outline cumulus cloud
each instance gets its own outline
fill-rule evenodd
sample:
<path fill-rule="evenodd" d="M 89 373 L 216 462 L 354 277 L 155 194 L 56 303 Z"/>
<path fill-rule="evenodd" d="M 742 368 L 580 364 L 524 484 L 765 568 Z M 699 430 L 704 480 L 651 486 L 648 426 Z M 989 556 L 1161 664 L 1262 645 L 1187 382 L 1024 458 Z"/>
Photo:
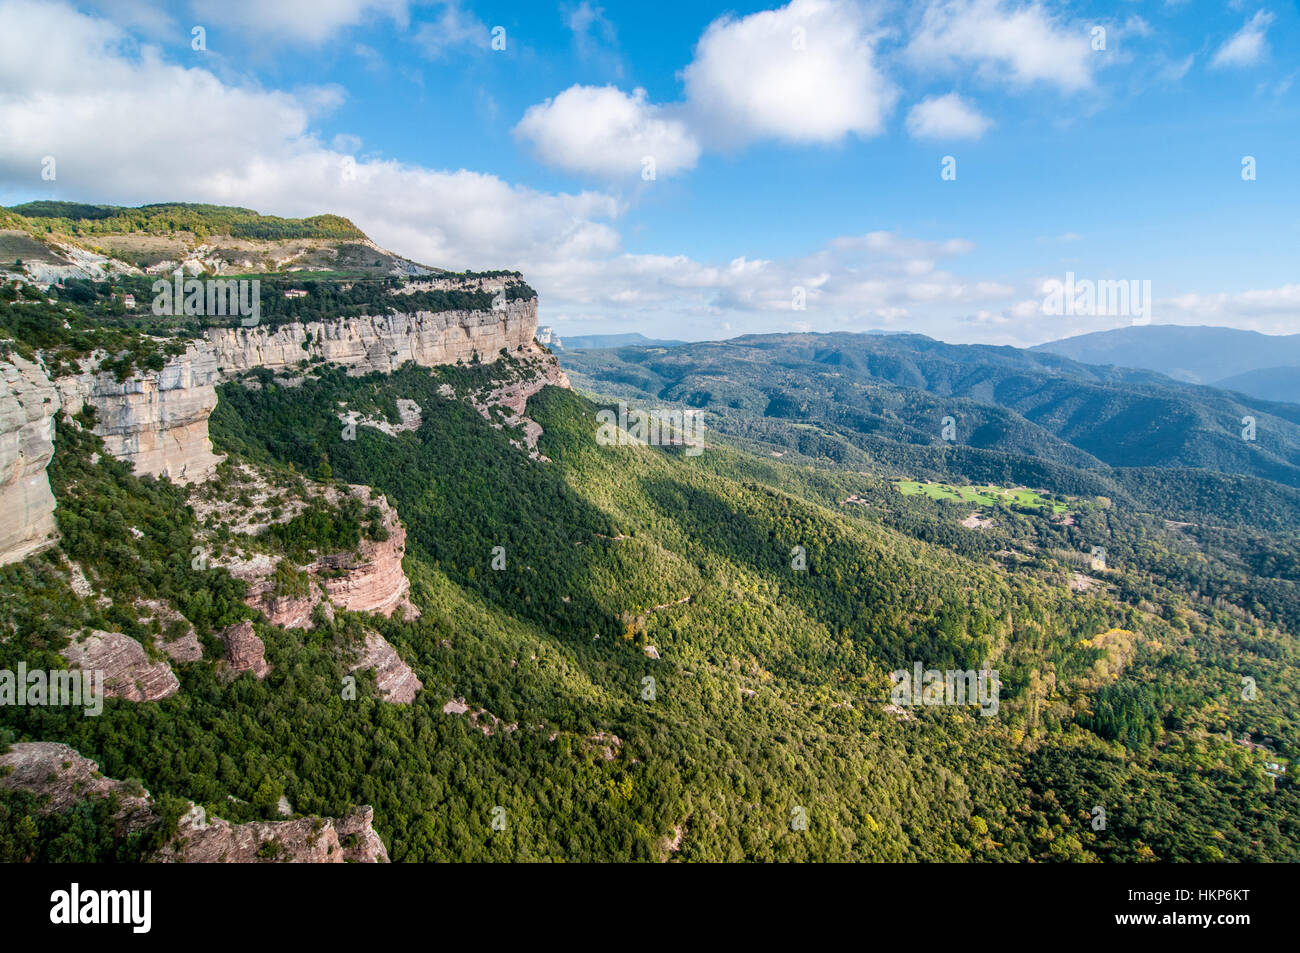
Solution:
<path fill-rule="evenodd" d="M 725 143 L 738 144 L 765 138 L 805 143 L 833 142 L 851 134 L 870 136 L 881 132 L 898 94 L 877 64 L 877 31 L 865 5 L 849 0 L 794 0 L 786 6 L 741 17 L 725 16 L 711 23 L 698 42 L 693 61 L 683 71 L 687 100 L 700 126 Z"/>
<path fill-rule="evenodd" d="M 630 96 L 615 87 L 573 86 L 553 98 L 529 108 L 515 129 L 515 135 L 531 143 L 538 158 L 551 166 L 613 178 L 642 174 L 647 157 L 653 161 L 655 175 L 668 175 L 695 166 L 701 149 L 686 124 L 665 108 L 649 104 L 644 89 L 635 89 Z"/>
<path fill-rule="evenodd" d="M 918 66 L 953 69 L 962 64 L 973 64 L 983 77 L 1025 85 L 1037 83 L 1052 85 L 1064 91 L 1076 91 L 1092 87 L 1095 62 L 1089 32 L 1085 24 L 1067 23 L 1051 14 L 1040 2 L 1017 3 L 1012 0 L 937 0 L 927 7 L 907 49 L 907 56 Z"/>
<path fill-rule="evenodd" d="M 1221 46 L 1216 52 L 1211 61 L 1211 66 L 1216 68 L 1233 67 L 1248 67 L 1263 61 L 1268 55 L 1269 48 L 1266 37 L 1267 29 L 1274 19 L 1274 15 L 1268 11 L 1261 10 L 1245 23 L 1242 28 Z"/>
<path fill-rule="evenodd" d="M 682 71 L 686 102 L 670 106 L 649 104 L 642 89 L 629 95 L 614 87 L 574 86 L 544 103 L 530 107 L 515 131 L 532 144 L 540 161 L 571 171 L 618 177 L 641 171 L 643 157 L 654 156 L 659 175 L 694 167 L 703 143 L 730 148 L 763 138 L 802 143 L 829 143 L 851 135 L 871 136 L 881 132 L 898 94 L 876 63 L 877 34 L 865 6 L 855 0 L 793 0 L 787 6 L 738 18 L 729 14 L 712 22 L 698 41 L 693 61 Z M 586 35 L 599 12 L 584 3 L 570 17 L 572 28 Z"/>
<path fill-rule="evenodd" d="M 576 256 L 607 256 L 620 250 L 620 238 L 612 223 L 622 211 L 614 198 L 597 192 L 556 195 L 512 185 L 495 176 L 465 170 L 441 171 L 393 161 L 355 159 L 347 154 L 356 144 L 345 137 L 327 148 L 309 130 L 313 111 L 329 104 L 332 88 L 303 90 L 298 95 L 224 82 L 205 69 L 170 65 L 154 47 L 135 48 L 128 36 L 107 20 L 83 15 L 65 5 L 12 0 L 0 3 L 0 127 L 10 133 L 0 139 L 0 184 L 9 193 L 129 204 L 173 200 L 238 204 L 288 216 L 333 212 L 350 217 L 380 243 L 421 261 L 447 267 L 523 267 Z M 56 158 L 58 178 L 53 185 L 40 179 L 41 161 L 47 154 Z M 59 37 L 58 43 L 35 43 L 32 37 Z"/>
<path fill-rule="evenodd" d="M 945 95 L 928 98 L 914 106 L 909 112 L 906 122 L 908 133 L 917 139 L 977 139 L 990 127 L 991 121 L 980 113 L 954 92 Z"/>

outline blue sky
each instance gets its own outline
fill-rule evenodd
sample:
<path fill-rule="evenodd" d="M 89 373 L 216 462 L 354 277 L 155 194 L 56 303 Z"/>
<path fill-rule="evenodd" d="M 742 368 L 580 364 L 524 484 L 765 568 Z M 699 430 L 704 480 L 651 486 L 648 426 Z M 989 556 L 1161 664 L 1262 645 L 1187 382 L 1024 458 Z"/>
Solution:
<path fill-rule="evenodd" d="M 1131 322 L 1129 314 L 1044 315 L 1044 282 L 1066 277 L 1151 281 L 1155 323 L 1224 324 L 1276 333 L 1300 331 L 1300 15 L 1295 2 L 1068 3 L 972 0 L 901 4 L 860 0 L 795 0 L 791 4 L 418 2 L 414 0 L 200 0 L 63 3 L 0 0 L 0 129 L 0 202 L 47 198 L 110 202 L 219 201 L 286 215 L 345 213 L 382 245 L 430 264 L 456 268 L 519 267 L 540 292 L 543 319 L 563 334 L 628 331 L 698 340 L 754 331 L 889 329 L 919 331 L 949 340 L 1025 344 Z M 57 179 L 40 177 L 43 157 L 57 158 Z M 944 156 L 955 159 L 955 179 L 940 178 Z M 1256 178 L 1242 180 L 1245 156 L 1254 157 Z"/>

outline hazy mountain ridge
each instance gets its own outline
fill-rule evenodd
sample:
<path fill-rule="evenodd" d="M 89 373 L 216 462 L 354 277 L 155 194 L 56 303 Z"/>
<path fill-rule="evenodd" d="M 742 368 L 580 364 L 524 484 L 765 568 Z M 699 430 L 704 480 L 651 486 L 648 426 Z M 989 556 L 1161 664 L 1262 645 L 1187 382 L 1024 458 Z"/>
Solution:
<path fill-rule="evenodd" d="M 1039 345 L 1030 350 L 1059 354 L 1086 364 L 1147 368 L 1190 383 L 1201 383 L 1266 399 L 1300 403 L 1300 333 L 1288 335 L 1267 335 L 1252 331 L 1206 326 L 1144 325 L 1096 332 Z"/>
<path fill-rule="evenodd" d="M 1011 452 L 1077 467 L 1101 464 L 1117 467 L 1196 467 L 1257 476 L 1300 487 L 1300 407 L 1180 382 L 1148 370 L 1088 365 L 1051 353 L 981 345 L 952 345 L 919 335 L 876 336 L 836 333 L 746 336 L 722 342 L 690 344 L 669 350 L 626 348 L 563 355 L 577 385 L 610 395 L 632 387 L 638 397 L 681 402 L 727 415 L 825 422 L 848 432 L 883 436 L 906 443 L 941 445 L 943 418 L 953 417 L 956 445 Z M 1247 416 L 1255 419 L 1256 440 L 1242 439 Z"/>

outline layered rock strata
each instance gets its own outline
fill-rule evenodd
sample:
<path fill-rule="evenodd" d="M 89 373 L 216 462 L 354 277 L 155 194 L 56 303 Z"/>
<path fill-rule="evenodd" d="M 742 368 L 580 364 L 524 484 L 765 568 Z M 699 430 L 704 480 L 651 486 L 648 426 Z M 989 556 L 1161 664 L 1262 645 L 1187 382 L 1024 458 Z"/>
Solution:
<path fill-rule="evenodd" d="M 87 403 L 95 409 L 94 433 L 102 437 L 108 453 L 131 464 L 138 475 L 165 476 L 178 483 L 202 482 L 210 478 L 223 458 L 213 453 L 208 433 L 208 420 L 217 402 L 216 386 L 220 381 L 218 366 L 209 347 L 190 344 L 184 354 L 173 359 L 160 370 L 142 372 L 120 382 L 113 373 L 97 370 L 103 354 L 84 362 L 81 374 L 59 378 L 58 385 L 65 413 L 75 417 Z"/>
<path fill-rule="evenodd" d="M 363 651 L 358 661 L 349 667 L 349 671 L 374 670 L 377 688 L 382 699 L 390 703 L 401 704 L 411 703 L 423 685 L 413 671 L 400 657 L 392 645 L 377 632 L 367 631 Z"/>
<path fill-rule="evenodd" d="M 56 539 L 55 502 L 45 468 L 54 454 L 54 422 L 61 403 L 57 390 L 39 365 L 14 355 L 0 363 L 0 565 L 18 561 L 51 544 Z"/>
<path fill-rule="evenodd" d="M 60 652 L 72 668 L 88 672 L 103 672 L 102 683 L 105 696 L 136 702 L 157 701 L 174 695 L 179 689 L 179 681 L 166 661 L 151 661 L 140 643 L 125 634 L 93 630 L 84 638 L 74 635 L 72 641 Z"/>
<path fill-rule="evenodd" d="M 509 302 L 491 311 L 414 312 L 287 324 L 276 327 L 244 327 L 214 328 L 207 330 L 207 342 L 222 373 L 230 375 L 256 368 L 283 370 L 297 365 L 305 359 L 321 359 L 357 375 L 373 372 L 390 373 L 410 361 L 422 366 L 470 362 L 476 357 L 485 364 L 494 361 L 504 347 L 510 354 L 537 349 L 533 340 L 537 324 L 537 303 L 536 299 Z"/>

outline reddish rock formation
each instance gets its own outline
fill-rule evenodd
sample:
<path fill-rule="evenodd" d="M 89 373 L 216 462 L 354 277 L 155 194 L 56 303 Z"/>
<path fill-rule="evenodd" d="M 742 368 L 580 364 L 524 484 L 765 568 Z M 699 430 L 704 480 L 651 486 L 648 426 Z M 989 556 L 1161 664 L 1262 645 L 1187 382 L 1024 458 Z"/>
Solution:
<path fill-rule="evenodd" d="M 395 611 L 401 611 L 405 618 L 418 618 L 419 611 L 409 600 L 409 582 L 402 567 L 405 549 L 406 532 L 395 510 L 382 495 L 373 495 L 369 486 L 353 485 L 346 490 L 365 504 L 379 506 L 387 539 L 380 541 L 363 539 L 355 552 L 327 554 L 298 569 L 312 577 L 306 595 L 276 595 L 274 578 L 278 558 L 264 554 L 224 563 L 232 575 L 249 583 L 247 604 L 264 612 L 271 623 L 289 628 L 310 627 L 315 606 L 324 601 L 344 610 L 381 614 L 390 618 Z M 340 492 L 331 488 L 323 491 L 325 498 L 334 503 Z"/>
<path fill-rule="evenodd" d="M 373 808 L 368 805 L 362 805 L 334 822 L 344 855 L 344 860 L 350 862 L 375 863 L 386 863 L 390 860 L 387 851 L 377 832 L 373 828 Z"/>
<path fill-rule="evenodd" d="M 375 613 L 389 617 L 400 607 L 410 616 L 419 614 L 408 598 L 410 585 L 402 567 L 405 548 L 406 532 L 395 511 L 382 496 L 376 499 L 383 514 L 383 525 L 389 537 L 382 541 L 364 540 L 360 547 L 360 559 L 347 554 L 324 557 L 311 567 L 313 572 L 331 571 L 331 577 L 322 581 L 329 599 L 338 607 L 352 611 Z M 369 488 L 353 486 L 353 492 L 362 491 L 368 496 Z M 341 569 L 343 576 L 332 576 Z"/>
<path fill-rule="evenodd" d="M 363 805 L 339 819 L 311 817 L 288 821 L 235 824 L 220 818 L 207 819 L 203 811 L 191 803 L 191 810 L 178 822 L 176 835 L 151 858 L 157 862 L 388 863 L 387 851 L 373 827 L 373 809 Z M 41 813 L 65 812 L 89 797 L 119 796 L 115 833 L 121 836 L 150 827 L 162 820 L 149 793 L 122 782 L 101 776 L 98 764 L 63 744 L 38 742 L 14 744 L 9 752 L 0 756 L 0 787 L 49 798 L 40 806 Z"/>
<path fill-rule="evenodd" d="M 263 679 L 270 672 L 270 666 L 264 659 L 265 648 L 250 622 L 244 621 L 225 628 L 220 635 L 225 648 L 226 659 L 232 671 L 238 674 L 251 671 L 256 679 Z"/>
<path fill-rule="evenodd" d="M 376 632 L 367 630 L 363 652 L 360 659 L 350 667 L 349 671 L 375 669 L 376 686 L 383 700 L 392 703 L 403 704 L 412 702 L 416 694 L 423 686 L 412 670 L 400 657 L 391 644 Z"/>
<path fill-rule="evenodd" d="M 208 819 L 196 808 L 178 822 L 177 836 L 153 858 L 159 862 L 212 863 L 387 863 L 389 859 L 381 839 L 371 826 L 374 810 L 365 805 L 340 819 L 309 817 L 294 820 L 233 824 L 221 818 Z"/>
<path fill-rule="evenodd" d="M 87 797 L 105 797 L 115 793 L 119 796 L 119 833 L 128 833 L 146 827 L 155 820 L 148 793 L 141 789 L 133 790 L 123 782 L 103 777 L 97 764 L 66 745 L 48 742 L 34 742 L 13 744 L 10 751 L 0 756 L 0 787 L 27 792 L 40 797 L 49 797 L 42 805 L 43 813 L 63 812 Z M 5 767 L 13 769 L 6 774 Z"/>
<path fill-rule="evenodd" d="M 154 701 L 172 696 L 179 690 L 179 680 L 165 661 L 150 662 L 141 644 L 125 634 L 94 630 L 83 639 L 74 634 L 73 640 L 61 653 L 72 668 L 94 672 L 102 672 L 105 697 L 120 698 L 135 702 Z"/>
<path fill-rule="evenodd" d="M 492 411 L 494 407 L 504 411 L 504 425 L 522 429 L 523 444 L 513 441 L 519 449 L 527 449 L 534 459 L 546 460 L 535 448 L 543 430 L 539 423 L 525 415 L 528 400 L 548 385 L 571 389 L 570 381 L 556 359 L 546 354 L 530 352 L 522 356 L 521 366 L 514 379 L 492 389 L 470 393 L 469 400 L 476 410 L 497 429 L 502 429 L 503 423 L 495 422 Z"/>

